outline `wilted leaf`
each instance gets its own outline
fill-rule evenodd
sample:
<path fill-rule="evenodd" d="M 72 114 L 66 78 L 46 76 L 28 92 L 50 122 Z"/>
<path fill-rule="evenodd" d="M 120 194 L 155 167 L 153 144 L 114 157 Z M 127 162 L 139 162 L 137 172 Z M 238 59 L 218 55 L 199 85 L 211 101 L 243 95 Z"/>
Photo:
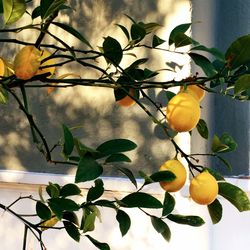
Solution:
<path fill-rule="evenodd" d="M 214 225 L 215 224 L 216 224 L 221 220 L 222 216 L 223 208 L 221 204 L 218 199 L 214 199 L 216 200 L 212 203 L 208 205 L 208 209 L 211 219 Z"/>
<path fill-rule="evenodd" d="M 249 211 L 250 209 L 250 203 L 249 199 L 247 195 L 243 190 L 236 186 L 227 182 L 219 182 L 219 194 L 229 201 L 229 202 L 237 208 L 240 212 L 245 211 Z"/>
<path fill-rule="evenodd" d="M 8 93 L 4 88 L 0 87 L 0 104 L 7 104 L 8 102 Z"/>
<path fill-rule="evenodd" d="M 95 228 L 95 223 L 96 215 L 95 213 L 91 213 L 89 214 L 85 217 L 83 229 L 84 234 L 85 233 L 89 231 L 93 231 Z"/>

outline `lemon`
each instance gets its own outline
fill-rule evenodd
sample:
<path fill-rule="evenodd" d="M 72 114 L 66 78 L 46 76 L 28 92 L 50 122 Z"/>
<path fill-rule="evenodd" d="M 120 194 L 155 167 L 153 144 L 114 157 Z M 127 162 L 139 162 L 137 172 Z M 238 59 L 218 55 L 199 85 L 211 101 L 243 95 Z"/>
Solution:
<path fill-rule="evenodd" d="M 186 91 L 186 92 L 191 94 L 192 95 L 200 102 L 202 101 L 205 95 L 205 90 L 198 85 L 188 85 L 184 91 L 184 87 L 183 85 L 180 89 L 180 92 Z"/>
<path fill-rule="evenodd" d="M 193 178 L 190 184 L 189 189 L 190 195 L 193 200 L 197 203 L 203 205 L 208 205 L 212 203 L 216 198 L 219 190 L 217 181 L 216 180 L 208 171 L 204 171 Z"/>
<path fill-rule="evenodd" d="M 199 103 L 191 94 L 185 92 L 181 92 L 177 94 L 168 102 L 167 106 L 166 117 L 166 118 L 171 128 L 172 129 L 177 132 L 185 132 L 190 131 L 194 128 L 195 128 L 199 121 L 200 117 L 200 112 L 201 114 Z"/>
<path fill-rule="evenodd" d="M 35 46 L 31 45 L 27 45 L 20 50 L 15 57 L 14 62 L 14 70 L 16 77 L 23 80 L 27 80 L 33 77 L 36 73 L 39 68 L 40 64 L 40 52 Z"/>
<path fill-rule="evenodd" d="M 134 106 L 133 105 L 135 104 L 135 100 L 130 97 L 131 96 L 126 95 L 125 97 L 117 101 L 118 104 L 124 107 Z M 130 89 L 129 92 L 130 95 L 135 96 L 135 91 L 132 89 Z"/>
<path fill-rule="evenodd" d="M 166 170 L 170 171 L 175 174 L 176 178 L 172 181 L 167 182 L 163 181 L 160 182 L 160 186 L 166 191 L 171 192 L 175 192 L 179 190 L 184 186 L 186 179 L 187 173 L 186 175 L 186 170 L 183 164 L 179 161 L 175 159 L 172 159 L 167 161 L 160 167 L 160 171 Z"/>
<path fill-rule="evenodd" d="M 37 70 L 36 75 L 45 74 L 45 73 L 49 73 L 51 74 L 47 77 L 49 78 L 54 74 L 55 70 L 55 66 L 51 66 L 53 67 L 48 67 L 40 69 L 39 67 L 38 72 Z M 45 50 L 41 50 L 41 54 L 40 61 L 41 61 L 49 57 L 50 55 L 51 57 L 51 53 L 49 51 Z M 56 63 L 54 59 L 49 59 L 47 60 L 40 65 L 40 67 L 52 65 L 54 65 Z"/>

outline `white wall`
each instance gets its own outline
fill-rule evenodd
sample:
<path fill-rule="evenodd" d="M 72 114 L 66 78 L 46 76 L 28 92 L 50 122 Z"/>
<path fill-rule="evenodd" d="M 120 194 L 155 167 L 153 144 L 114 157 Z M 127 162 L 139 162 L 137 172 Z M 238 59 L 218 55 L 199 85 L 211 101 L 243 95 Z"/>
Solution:
<path fill-rule="evenodd" d="M 198 228 L 180 225 L 166 221 L 170 227 L 172 232 L 172 239 L 168 244 L 152 227 L 149 218 L 136 209 L 127 209 L 126 212 L 131 216 L 132 224 L 131 229 L 127 235 L 122 238 L 115 217 L 115 213 L 109 209 L 102 209 L 102 223 L 97 222 L 95 232 L 90 234 L 99 240 L 108 242 L 112 250 L 132 250 L 143 249 L 147 250 L 160 249 L 173 249 L 177 250 L 181 249 L 194 250 L 219 250 L 223 249 L 232 250 L 238 249 L 243 250 L 250 244 L 249 232 L 250 212 L 239 213 L 234 207 L 222 198 L 219 200 L 222 202 L 224 214 L 222 221 L 216 225 L 212 225 L 208 215 L 206 207 L 198 205 L 192 202 L 188 196 L 188 192 L 185 188 L 182 192 L 175 195 L 177 203 L 175 212 L 188 215 L 199 215 L 204 218 L 206 224 Z M 42 184 L 46 184 L 48 180 L 62 184 L 62 185 L 73 180 L 71 176 L 66 177 L 58 175 L 47 176 L 39 174 L 30 174 L 19 172 L 13 173 L 9 173 L 8 177 L 12 176 L 12 180 L 16 183 L 4 182 L 7 175 L 6 172 L 1 174 L 0 192 L 1 202 L 5 204 L 10 204 L 19 196 L 31 195 L 38 198 L 38 183 Z M 0 234 L 1 250 L 21 249 L 24 225 L 11 215 L 1 210 L 0 225 Z M 70 249 L 74 250 L 83 249 L 88 250 L 97 249 L 83 236 L 79 244 L 75 242 L 63 231 L 57 231 L 49 230 L 44 233 L 44 241 L 48 250 L 66 250 Z M 123 179 L 112 179 L 104 178 L 105 186 L 108 191 L 105 198 L 110 198 L 124 196 L 129 191 L 133 190 L 132 185 L 127 181 Z M 26 213 L 34 211 L 35 203 L 27 202 L 23 202 L 12 208 L 21 213 Z M 230 179 L 229 181 L 241 187 L 250 193 L 250 181 L 244 180 Z M 162 200 L 164 194 L 158 185 L 152 185 L 146 190 Z M 33 237 L 29 237 L 27 250 L 39 250 L 39 245 Z M 86 193 L 86 188 L 90 187 L 93 183 L 87 183 L 83 188 L 83 194 Z M 157 211 L 149 211 L 157 214 Z"/>

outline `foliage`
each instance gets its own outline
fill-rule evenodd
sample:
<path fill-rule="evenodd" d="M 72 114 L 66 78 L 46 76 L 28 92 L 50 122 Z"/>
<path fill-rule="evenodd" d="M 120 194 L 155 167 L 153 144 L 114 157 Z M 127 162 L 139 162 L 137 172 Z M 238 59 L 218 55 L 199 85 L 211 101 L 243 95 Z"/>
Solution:
<path fill-rule="evenodd" d="M 27 41 L 0 39 L 0 44 L 5 42 L 33 46 L 38 50 L 49 48 L 54 51 L 48 59 L 55 59 L 55 67 L 63 67 L 74 62 L 83 68 L 87 67 L 95 70 L 99 77 L 91 79 L 80 78 L 75 74 L 68 75 L 73 78 L 52 76 L 48 73 L 37 75 L 35 71 L 26 79 L 18 78 L 11 63 L 4 62 L 4 72 L 0 77 L 0 103 L 5 105 L 8 101 L 8 96 L 13 96 L 12 101 L 17 103 L 20 111 L 26 118 L 29 123 L 34 141 L 49 164 L 68 164 L 76 166 L 75 183 L 71 183 L 61 186 L 56 183 L 49 183 L 44 190 L 39 190 L 39 201 L 30 196 L 18 198 L 13 204 L 22 199 L 27 199 L 35 202 L 37 223 L 29 222 L 20 214 L 14 212 L 11 208 L 0 203 L 0 207 L 23 221 L 25 228 L 35 235 L 42 249 L 46 249 L 42 237 L 43 232 L 51 228 L 58 229 L 64 229 L 72 239 L 78 242 L 83 235 L 99 249 L 110 249 L 108 244 L 100 242 L 88 234 L 95 230 L 96 219 L 101 220 L 101 207 L 112 209 L 116 212 L 116 218 L 122 236 L 126 235 L 130 228 L 131 222 L 128 212 L 129 208 L 138 208 L 150 218 L 154 229 L 168 241 L 171 237 L 171 231 L 167 221 L 193 226 L 201 226 L 204 222 L 202 218 L 194 215 L 181 215 L 175 213 L 175 197 L 166 191 L 162 201 L 143 190 L 145 186 L 162 181 L 171 182 L 176 176 L 168 171 L 163 171 L 147 174 L 141 170 L 140 174 L 145 182 L 139 187 L 133 172 L 129 168 L 118 167 L 119 171 L 127 177 L 135 187 L 135 191 L 122 198 L 105 199 L 105 183 L 101 177 L 106 164 L 119 163 L 127 163 L 132 160 L 125 154 L 138 146 L 133 142 L 124 138 L 113 139 L 105 142 L 95 148 L 90 148 L 74 135 L 71 128 L 64 124 L 62 126 L 63 139 L 54 145 L 60 148 L 62 161 L 55 161 L 54 148 L 49 145 L 44 135 L 29 109 L 29 97 L 26 91 L 27 87 L 38 88 L 47 87 L 49 92 L 56 88 L 60 88 L 80 86 L 93 86 L 97 88 L 113 88 L 115 99 L 119 100 L 126 96 L 131 97 L 150 119 L 159 126 L 173 144 L 177 157 L 183 157 L 192 176 L 196 171 L 201 172 L 207 167 L 198 165 L 194 154 L 190 155 L 185 153 L 176 142 L 174 137 L 179 132 L 170 130 L 168 125 L 164 122 L 166 117 L 163 108 L 147 95 L 145 89 L 156 88 L 164 90 L 167 103 L 175 94 L 168 88 L 179 86 L 198 85 L 208 92 L 223 95 L 235 100 L 249 101 L 250 87 L 249 83 L 250 75 L 248 65 L 250 61 L 250 34 L 239 38 L 231 44 L 225 54 L 214 48 L 209 48 L 192 39 L 187 33 L 192 24 L 188 23 L 179 25 L 173 29 L 167 41 L 154 34 L 161 26 L 160 24 L 139 22 L 128 16 L 131 23 L 130 28 L 117 23 L 116 27 L 121 29 L 127 39 L 127 44 L 123 48 L 119 39 L 109 36 L 104 38 L 102 45 L 96 51 L 85 37 L 70 25 L 56 21 L 57 16 L 66 9 L 72 9 L 64 0 L 41 0 L 39 6 L 35 7 L 31 14 L 32 22 L 29 25 L 15 28 L 9 28 L 10 24 L 17 23 L 24 16 L 31 0 L 0 0 L 0 11 L 3 16 L 4 27 L 0 32 L 14 33 L 22 31 L 27 32 L 31 29 L 38 29 L 40 33 L 35 43 L 31 44 Z M 173 80 L 160 82 L 155 78 L 161 71 L 148 68 L 143 65 L 151 58 L 140 58 L 140 54 L 134 51 L 145 49 L 152 52 L 164 50 L 173 53 L 180 47 L 187 48 L 183 55 L 188 55 L 193 62 L 203 70 L 204 76 L 192 76 L 179 81 Z M 246 194 L 238 187 L 226 182 L 216 171 L 208 169 L 210 173 L 215 177 L 219 184 L 219 195 L 225 198 L 240 211 L 250 210 L 250 203 Z M 219 158 L 222 163 L 231 168 L 230 164 L 221 156 L 225 153 L 234 151 L 237 145 L 232 137 L 226 133 L 220 136 L 214 135 L 212 140 L 211 151 L 203 155 Z M 86 49 L 75 48 L 65 42 L 49 31 L 51 25 L 57 26 L 77 38 Z M 212 203 L 207 206 L 213 223 L 218 223 L 222 217 L 222 206 L 218 198 Z M 196 127 L 202 138 L 207 139 L 211 137 L 205 120 L 200 119 Z M 157 119 L 144 105 L 141 101 L 141 97 L 148 100 L 162 117 Z M 81 190 L 76 183 L 82 183 L 88 181 L 93 181 L 93 185 L 88 191 L 86 196 L 81 196 Z M 135 61 L 126 67 L 120 66 L 125 54 L 136 55 Z M 42 43 L 46 35 L 56 40 L 54 45 Z M 107 64 L 104 69 L 97 63 L 99 58 L 104 58 Z M 161 216 L 151 213 L 152 209 L 161 210 Z M 212 60 L 203 55 L 204 51 L 210 54 Z M 134 90 L 136 94 L 131 96 L 130 88 Z M 40 20 L 39 26 L 32 21 Z M 88 54 L 87 60 L 83 55 Z"/>

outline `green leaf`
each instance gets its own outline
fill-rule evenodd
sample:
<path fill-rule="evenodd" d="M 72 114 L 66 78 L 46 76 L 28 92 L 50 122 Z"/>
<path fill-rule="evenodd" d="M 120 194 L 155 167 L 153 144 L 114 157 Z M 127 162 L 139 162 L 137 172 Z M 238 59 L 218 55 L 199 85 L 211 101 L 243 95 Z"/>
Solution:
<path fill-rule="evenodd" d="M 39 201 L 37 201 L 36 206 L 36 212 L 39 217 L 43 220 L 49 220 L 51 217 L 52 216 L 51 211 L 45 204 Z"/>
<path fill-rule="evenodd" d="M 81 194 L 81 190 L 80 189 L 77 185 L 70 183 L 69 183 L 65 185 L 61 188 L 60 192 L 60 196 L 64 197 L 76 195 L 80 195 Z"/>
<path fill-rule="evenodd" d="M 126 234 L 128 231 L 131 225 L 131 221 L 130 218 L 127 213 L 122 210 L 118 209 L 117 212 L 116 216 L 116 220 L 118 221 L 121 234 L 122 234 L 122 236 L 126 235 Z"/>
<path fill-rule="evenodd" d="M 147 79 L 148 79 L 153 77 L 159 74 L 158 72 L 149 70 L 150 69 L 146 68 L 144 70 L 144 77 L 142 78 Z"/>
<path fill-rule="evenodd" d="M 209 77 L 214 76 L 217 72 L 214 67 L 212 63 L 204 56 L 199 54 L 194 53 L 190 52 L 192 53 L 188 53 L 189 55 L 197 66 L 201 67 L 201 68 L 205 74 Z"/>
<path fill-rule="evenodd" d="M 49 206 L 53 212 L 57 217 L 57 218 L 61 220 L 63 216 L 63 212 L 66 211 L 78 211 L 80 207 L 79 206 L 79 205 L 72 200 L 63 198 L 50 198 L 48 202 Z"/>
<path fill-rule="evenodd" d="M 155 216 L 151 216 L 151 222 L 155 230 L 162 235 L 165 240 L 170 241 L 171 236 L 171 232 L 167 224 L 161 219 Z"/>
<path fill-rule="evenodd" d="M 153 208 L 157 209 L 158 208 L 162 208 L 163 206 L 160 201 L 151 195 L 141 192 L 134 192 L 136 193 L 132 193 L 124 197 L 121 201 L 124 207 L 136 207 L 149 208 Z"/>
<path fill-rule="evenodd" d="M 196 127 L 197 127 L 197 130 L 201 136 L 205 139 L 208 139 L 209 134 L 208 129 L 206 122 L 202 119 L 200 119 Z"/>
<path fill-rule="evenodd" d="M 116 167 L 121 173 L 125 174 L 134 185 L 137 189 L 137 183 L 135 177 L 133 173 L 130 169 L 123 167 Z"/>
<path fill-rule="evenodd" d="M 123 32 L 129 41 L 130 39 L 129 30 L 128 32 L 127 28 L 120 24 L 116 24 Z"/>
<path fill-rule="evenodd" d="M 99 152 L 92 148 L 88 147 L 82 143 L 76 138 L 74 138 L 74 144 L 78 153 L 81 159 L 82 158 L 88 153 L 88 154 L 93 156 L 93 157 L 97 156 Z"/>
<path fill-rule="evenodd" d="M 121 162 L 131 162 L 131 159 L 125 155 L 121 153 L 117 153 L 115 154 L 111 154 L 107 159 L 106 157 L 105 163 Z"/>
<path fill-rule="evenodd" d="M 171 45 L 175 43 L 175 39 L 178 34 L 183 34 L 190 28 L 191 24 L 192 23 L 186 23 L 179 25 L 174 28 L 171 32 L 169 38 L 169 45 Z"/>
<path fill-rule="evenodd" d="M 160 38 L 156 35 L 154 35 L 152 41 L 152 47 L 155 48 L 160 45 L 164 43 L 165 41 L 166 43 L 166 41 Z"/>
<path fill-rule="evenodd" d="M 105 142 L 98 146 L 96 150 L 100 152 L 103 158 L 103 156 L 105 156 L 113 154 L 118 153 L 129 151 L 130 151 L 136 148 L 137 146 L 135 143 L 130 140 L 126 139 L 114 139 Z"/>
<path fill-rule="evenodd" d="M 107 207 L 116 209 L 116 205 L 113 205 L 115 204 L 111 201 L 103 199 L 104 200 L 98 200 L 93 203 L 94 205 L 103 207 Z"/>
<path fill-rule="evenodd" d="M 223 176 L 217 171 L 211 168 L 204 168 L 204 170 L 207 170 L 210 174 L 214 176 L 217 181 L 224 181 L 225 180 Z"/>
<path fill-rule="evenodd" d="M 66 0 L 41 0 L 40 4 L 41 8 L 41 17 L 42 19 L 46 19 L 48 17 L 53 13 L 59 10 L 63 4 L 64 5 L 66 2 Z"/>
<path fill-rule="evenodd" d="M 91 213 L 89 214 L 85 217 L 85 218 L 83 230 L 84 233 L 91 231 L 94 231 L 95 227 L 96 213 Z"/>
<path fill-rule="evenodd" d="M 106 243 L 104 243 L 100 242 L 93 238 L 89 235 L 85 235 L 93 244 L 95 246 L 99 249 L 102 250 L 110 250 L 110 248 L 108 244 Z"/>
<path fill-rule="evenodd" d="M 3 5 L 2 0 L 0 0 L 0 14 L 4 13 L 3 12 Z"/>
<path fill-rule="evenodd" d="M 147 62 L 148 60 L 148 58 L 141 58 L 137 60 L 132 63 L 126 70 L 127 71 L 130 69 L 135 68 L 139 68 L 137 67 Z"/>
<path fill-rule="evenodd" d="M 231 69 L 234 69 L 244 64 L 248 64 L 246 63 L 250 62 L 250 34 L 249 34 L 238 38 L 230 45 L 226 52 L 225 56 L 228 63 L 228 67 Z"/>
<path fill-rule="evenodd" d="M 219 186 L 219 194 L 229 201 L 229 202 L 237 208 L 240 212 L 245 211 L 249 211 L 250 209 L 250 203 L 249 199 L 247 195 L 243 190 L 236 186 L 230 183 L 226 182 L 218 182 Z"/>
<path fill-rule="evenodd" d="M 233 151 L 237 148 L 237 144 L 234 140 L 229 134 L 225 133 L 224 132 L 220 138 L 220 141 L 224 144 L 228 146 L 228 149 L 225 151 L 223 152 L 229 152 Z"/>
<path fill-rule="evenodd" d="M 147 35 L 148 34 L 154 32 L 163 26 L 159 24 L 154 22 L 146 23 L 140 22 L 137 24 L 141 25 L 145 30 Z"/>
<path fill-rule="evenodd" d="M 235 93 L 236 95 L 240 93 L 245 91 L 250 90 L 250 74 L 246 74 L 241 76 L 235 81 L 234 91 L 234 95 Z"/>
<path fill-rule="evenodd" d="M 79 242 L 80 240 L 80 233 L 77 227 L 72 223 L 68 221 L 63 221 L 63 222 L 65 229 L 70 237 L 76 241 Z"/>
<path fill-rule="evenodd" d="M 22 17 L 26 10 L 26 5 L 25 0 L 2 0 L 4 17 L 4 24 L 7 25 L 11 24 L 17 21 Z"/>
<path fill-rule="evenodd" d="M 203 219 L 201 217 L 197 216 L 187 216 L 176 214 L 170 214 L 166 217 L 170 220 L 179 224 L 183 224 L 192 226 L 197 227 L 198 227 L 204 224 L 205 223 Z"/>
<path fill-rule="evenodd" d="M 51 198 L 55 198 L 59 197 L 60 193 L 60 186 L 58 184 L 48 183 L 50 184 L 46 187 L 46 191 Z"/>
<path fill-rule="evenodd" d="M 8 97 L 8 93 L 5 89 L 0 87 L 0 104 L 7 104 L 9 99 Z"/>
<path fill-rule="evenodd" d="M 135 23 L 133 23 L 131 27 L 131 32 L 130 30 L 132 40 L 136 43 L 140 42 L 146 35 L 146 31 L 144 27 L 142 25 Z"/>
<path fill-rule="evenodd" d="M 75 178 L 75 182 L 77 183 L 82 182 L 93 180 L 97 178 L 102 174 L 103 170 L 102 166 L 98 163 L 91 157 L 87 155 L 85 157 L 80 159 L 78 166 Z"/>
<path fill-rule="evenodd" d="M 64 212 L 63 213 L 63 219 L 75 224 L 75 225 L 79 226 L 79 223 L 77 215 L 72 211 L 66 211 Z"/>
<path fill-rule="evenodd" d="M 95 184 L 94 188 L 93 185 L 89 190 L 87 194 L 87 201 L 92 201 L 97 199 L 102 196 L 102 195 L 104 192 L 104 184 L 102 180 L 101 179 L 97 179 L 95 180 Z"/>
<path fill-rule="evenodd" d="M 174 44 L 176 48 L 182 47 L 195 43 L 195 41 L 190 37 L 183 33 L 178 33 L 177 35 L 176 33 Z"/>
<path fill-rule="evenodd" d="M 64 141 L 63 146 L 63 153 L 66 157 L 70 155 L 72 152 L 74 148 L 74 140 L 73 136 L 71 132 L 67 126 L 63 124 L 62 126 L 63 128 Z"/>
<path fill-rule="evenodd" d="M 91 48 L 92 48 L 91 44 L 83 37 L 83 35 L 71 26 L 67 24 L 63 23 L 55 22 L 53 22 L 51 23 L 61 28 L 66 31 L 72 35 L 77 38 L 86 45 L 90 47 Z"/>
<path fill-rule="evenodd" d="M 115 66 L 119 65 L 122 59 L 123 55 L 123 51 L 119 42 L 115 39 L 109 36 L 104 39 L 103 46 L 104 56 L 107 61 L 115 65 Z"/>
<path fill-rule="evenodd" d="M 169 182 L 173 181 L 176 177 L 174 173 L 170 171 L 166 170 L 162 171 L 156 172 L 149 176 L 149 178 L 155 182 L 166 181 L 164 182 Z"/>
<path fill-rule="evenodd" d="M 216 135 L 215 134 L 212 140 L 212 143 L 211 148 L 213 152 L 218 153 L 224 152 L 228 150 L 229 148 L 229 146 L 221 142 L 220 138 Z"/>
<path fill-rule="evenodd" d="M 171 193 L 165 192 L 165 195 L 163 205 L 162 216 L 165 216 L 171 213 L 173 210 L 175 206 L 175 201 L 174 197 L 170 194 Z"/>
<path fill-rule="evenodd" d="M 167 102 L 169 102 L 176 94 L 173 92 L 169 91 L 165 91 L 166 97 L 167 98 Z"/>
<path fill-rule="evenodd" d="M 34 9 L 33 10 L 31 16 L 33 20 L 38 17 L 41 16 L 41 6 L 38 6 Z"/>
<path fill-rule="evenodd" d="M 218 155 L 215 156 L 226 166 L 229 171 L 232 171 L 232 167 L 230 163 L 225 159 L 222 157 Z"/>
<path fill-rule="evenodd" d="M 207 47 L 203 45 L 200 45 L 196 46 L 190 49 L 193 50 L 204 51 L 209 53 L 214 56 L 217 60 L 224 62 L 225 62 L 225 55 L 220 51 L 216 48 L 207 48 Z"/>
<path fill-rule="evenodd" d="M 215 199 L 215 201 L 207 206 L 208 208 L 209 213 L 212 221 L 214 225 L 215 224 L 216 224 L 221 220 L 223 212 L 223 208 L 221 204 L 218 199 Z"/>

